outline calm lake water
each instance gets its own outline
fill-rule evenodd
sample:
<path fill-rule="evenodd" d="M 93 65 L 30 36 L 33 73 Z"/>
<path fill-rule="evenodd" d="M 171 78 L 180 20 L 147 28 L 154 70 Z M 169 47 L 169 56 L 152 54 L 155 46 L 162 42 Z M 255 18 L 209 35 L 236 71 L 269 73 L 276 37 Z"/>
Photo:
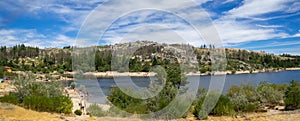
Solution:
<path fill-rule="evenodd" d="M 224 93 L 233 85 L 239 85 L 243 83 L 251 83 L 255 85 L 258 85 L 259 83 L 264 81 L 277 84 L 289 83 L 292 80 L 300 81 L 300 70 L 295 70 L 291 71 L 271 72 L 266 73 L 246 74 L 230 75 L 226 75 L 224 82 L 220 81 L 225 76 L 188 76 L 189 85 L 188 83 L 186 87 L 194 87 L 198 85 L 199 83 L 199 87 L 202 87 L 208 89 L 210 85 L 212 77 L 216 78 L 215 82 L 215 88 L 220 90 Z M 75 82 L 79 85 L 76 86 L 83 85 L 87 88 L 86 89 L 90 96 L 88 97 L 89 102 L 96 103 L 105 103 L 105 98 L 110 92 L 110 87 L 116 85 L 114 79 L 100 79 L 98 80 L 83 80 L 77 81 Z M 116 79 L 119 80 L 118 85 L 121 86 L 128 87 L 130 83 L 129 84 L 130 80 L 132 80 L 135 85 L 141 87 L 148 87 L 150 83 L 150 80 L 155 80 L 155 78 L 143 77 L 133 77 L 130 79 L 129 77 L 120 77 Z M 217 79 L 220 78 L 220 80 Z"/>

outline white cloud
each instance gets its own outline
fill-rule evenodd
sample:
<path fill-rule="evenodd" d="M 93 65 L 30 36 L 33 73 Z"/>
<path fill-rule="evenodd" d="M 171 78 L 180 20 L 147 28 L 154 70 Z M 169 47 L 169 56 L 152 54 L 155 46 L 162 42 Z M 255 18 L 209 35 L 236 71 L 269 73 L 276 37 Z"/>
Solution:
<path fill-rule="evenodd" d="M 226 4 L 234 1 L 236 0 L 224 0 L 226 1 L 222 2 L 222 4 Z"/>
<path fill-rule="evenodd" d="M 242 5 L 239 7 L 233 9 L 225 13 L 235 18 L 237 17 L 240 18 L 249 18 L 258 16 L 263 14 L 272 13 L 270 12 L 284 11 L 288 8 L 288 4 L 286 3 L 289 3 L 294 0 L 244 0 Z"/>
<path fill-rule="evenodd" d="M 255 49 L 270 48 L 275 48 L 283 46 L 299 45 L 300 45 L 300 42 L 298 41 L 292 41 L 282 42 L 278 42 L 274 41 L 276 42 L 271 42 L 267 44 L 263 45 L 256 45 L 252 47 L 247 47 L 247 49 Z"/>
<path fill-rule="evenodd" d="M 298 30 L 298 33 L 295 34 L 291 37 L 300 37 L 300 30 Z"/>
<path fill-rule="evenodd" d="M 265 51 L 269 53 L 282 54 L 288 54 L 286 53 L 294 55 L 300 55 L 300 48 L 299 50 L 300 46 L 299 46 L 295 48 L 276 48 L 264 49 L 260 51 Z"/>
<path fill-rule="evenodd" d="M 73 45 L 74 41 L 75 40 L 67 36 L 61 34 L 55 35 L 47 35 L 39 34 L 36 30 L 32 29 L 27 30 L 25 29 L 13 29 L 15 30 L 9 29 L 1 29 L 0 32 L 0 46 L 13 46 L 19 44 L 24 44 L 28 46 L 37 46 L 42 48 L 47 47 L 61 47 L 71 45 Z"/>
<path fill-rule="evenodd" d="M 276 32 L 276 30 L 272 28 L 267 28 L 257 27 L 252 25 L 245 22 L 239 22 L 233 19 L 221 19 L 214 21 L 215 25 L 219 32 L 222 39 L 223 39 L 224 43 L 239 43 L 253 41 L 261 40 L 265 40 L 273 38 L 281 38 L 285 36 L 286 36 L 286 34 L 278 32 Z"/>
<path fill-rule="evenodd" d="M 171 44 L 180 43 L 188 43 L 195 46 L 199 46 L 204 43 L 204 42 L 200 35 L 189 26 L 178 23 L 171 24 L 169 23 L 161 23 L 157 24 L 153 23 L 154 24 L 142 24 L 134 26 L 132 26 L 120 29 L 116 31 L 109 31 L 103 35 L 106 36 L 107 43 L 112 44 L 119 43 L 130 42 L 138 40 L 148 40 L 157 42 L 162 43 L 173 43 Z M 175 29 L 175 28 L 180 27 L 179 29 Z M 125 33 L 123 34 L 117 34 L 119 33 Z"/>
<path fill-rule="evenodd" d="M 286 14 L 277 16 L 267 17 L 263 15 L 275 12 L 280 12 L 285 13 L 287 8 L 289 8 L 291 3 L 296 0 L 244 0 L 242 5 L 232 9 L 226 12 L 219 18 L 214 21 L 214 26 L 218 29 L 219 33 L 225 44 L 236 44 L 246 42 L 261 40 L 266 40 L 276 38 L 287 38 L 292 36 L 287 33 L 277 29 L 284 26 L 280 25 L 275 25 L 265 24 L 267 25 L 256 24 L 258 19 L 260 21 L 264 20 L 276 19 L 288 17 L 300 14 L 296 13 Z M 242 20 L 238 18 L 247 18 L 246 20 Z"/>
<path fill-rule="evenodd" d="M 25 10 L 24 8 L 36 16 L 43 15 L 46 13 L 53 14 L 58 18 L 68 23 L 68 26 L 63 26 L 63 33 L 59 33 L 48 35 L 41 34 L 35 31 L 25 32 L 26 34 L 10 34 L 0 37 L 1 41 L 0 44 L 4 44 L 3 39 L 11 40 L 10 45 L 19 41 L 26 42 L 32 45 L 37 44 L 43 46 L 60 46 L 72 43 L 73 38 L 63 35 L 66 32 L 79 30 L 82 23 L 84 22 L 89 27 L 84 27 L 79 31 L 83 32 L 80 36 L 79 40 L 85 40 L 89 39 L 92 41 L 83 44 L 90 44 L 95 45 L 101 35 L 100 28 L 108 28 L 110 23 L 116 18 L 119 18 L 119 13 L 129 12 L 130 8 L 134 7 L 137 9 L 149 8 L 149 9 L 158 7 L 166 10 L 175 11 L 175 13 L 195 23 L 203 29 L 199 30 L 206 35 L 209 36 L 208 40 L 213 40 L 216 38 L 216 34 L 209 31 L 215 26 L 218 31 L 220 36 L 223 40 L 224 44 L 233 43 L 237 43 L 276 38 L 283 38 L 292 36 L 276 29 L 281 25 L 263 25 L 253 24 L 255 20 L 265 20 L 277 17 L 285 17 L 291 15 L 278 16 L 267 18 L 260 18 L 264 14 L 281 11 L 294 12 L 299 10 L 298 1 L 289 6 L 286 4 L 296 0 L 245 0 L 242 5 L 235 8 L 227 12 L 217 19 L 213 21 L 214 25 L 209 24 L 210 20 L 204 16 L 207 14 L 194 5 L 205 3 L 212 0 L 195 0 L 196 3 L 191 3 L 186 1 L 162 0 L 137 1 L 135 0 L 118 0 L 110 1 L 99 7 L 100 9 L 94 11 L 94 16 L 89 16 L 95 20 L 88 20 L 84 21 L 89 14 L 97 5 L 101 4 L 104 0 L 83 1 L 79 0 L 64 1 L 58 0 L 52 0 L 48 1 L 21 2 L 4 2 L 5 9 L 11 9 L 11 11 L 20 11 Z M 174 34 L 181 35 L 187 35 L 186 39 L 193 43 L 193 45 L 198 46 L 203 43 L 203 39 L 199 40 L 199 37 L 194 33 L 192 28 L 185 27 L 185 23 L 181 21 L 177 21 L 171 17 L 160 22 L 156 22 L 150 21 L 149 24 L 158 24 L 170 27 L 174 32 L 167 29 L 156 28 L 151 28 L 155 31 L 150 31 L 151 27 L 139 28 L 137 32 L 133 30 L 138 26 L 141 26 L 144 21 L 158 17 L 169 17 L 158 14 L 150 14 L 151 12 L 142 11 L 130 17 L 120 20 L 117 25 L 113 26 L 114 30 L 106 33 L 106 37 L 107 43 L 114 43 L 122 39 L 122 34 L 131 31 L 135 32 L 126 35 L 127 40 L 133 41 L 143 39 L 147 39 L 155 41 L 161 41 L 176 42 L 173 40 L 181 40 Z M 237 18 L 251 18 L 251 20 L 245 21 L 237 21 Z M 20 33 L 21 30 L 7 30 L 7 32 L 12 31 L 16 33 Z M 226 0 L 223 4 L 235 1 L 233 0 Z M 214 11 L 208 11 L 209 15 L 213 15 Z M 137 25 L 130 25 L 134 22 Z M 294 35 L 299 37 L 299 33 Z M 298 14 L 296 12 L 290 15 Z"/>
<path fill-rule="evenodd" d="M 295 2 L 291 5 L 289 7 L 287 10 L 287 12 L 296 12 L 300 11 L 300 2 L 298 1 L 299 2 Z"/>
<path fill-rule="evenodd" d="M 7 11 L 10 15 L 5 17 L 8 19 L 15 19 L 23 15 L 24 14 L 28 15 L 34 18 L 43 19 L 44 16 L 49 16 L 49 15 L 55 18 L 56 19 L 63 21 L 69 24 L 68 29 L 69 27 L 76 28 L 77 31 L 80 27 L 85 18 L 90 12 L 92 10 L 97 6 L 103 2 L 105 0 L 92 0 L 88 1 L 76 0 L 60 1 L 62 0 L 50 0 L 44 1 L 38 0 L 34 0 L 32 1 L 4 1 L 0 3 L 0 7 L 5 11 Z M 15 21 L 13 20 L 5 20 L 8 21 Z M 62 29 L 66 29 L 64 27 L 63 25 Z M 70 30 L 74 32 L 74 29 Z"/>
<path fill-rule="evenodd" d="M 263 25 L 257 24 L 256 26 L 264 28 L 281 28 L 285 26 L 279 25 Z"/>
<path fill-rule="evenodd" d="M 132 31 L 132 23 L 140 25 L 140 23 L 151 24 L 169 24 L 173 30 L 177 28 L 181 28 L 185 31 L 192 31 L 182 28 L 185 23 L 181 21 L 175 20 L 177 14 L 184 19 L 191 21 L 197 26 L 201 25 L 204 26 L 208 20 L 208 18 L 203 17 L 205 13 L 195 6 L 199 6 L 199 3 L 204 3 L 209 0 L 197 1 L 197 3 L 186 1 L 180 1 L 174 2 L 173 0 L 153 1 L 143 1 L 129 0 L 125 1 L 121 0 L 122 1 L 110 1 L 96 9 L 93 13 L 89 15 L 89 19 L 85 20 L 85 26 L 80 31 L 79 40 L 83 40 L 90 41 L 85 43 L 95 43 L 104 31 L 101 30 L 104 28 L 114 28 L 114 32 L 109 33 L 109 38 L 104 38 L 104 40 L 115 41 L 119 41 L 120 38 L 118 36 L 124 32 Z M 131 36 L 132 41 L 141 39 L 145 35 L 149 35 L 154 34 L 150 37 L 154 41 L 158 41 L 164 39 L 170 42 L 174 42 L 173 37 L 167 34 L 171 34 L 167 31 L 159 31 L 163 33 L 157 34 L 159 33 L 155 31 L 141 33 L 137 36 Z M 111 22 L 118 19 L 118 23 L 114 26 L 110 26 Z M 127 15 L 131 13 L 135 14 L 121 19 L 120 18 L 121 15 Z M 162 14 L 169 11 L 174 12 L 169 15 L 164 15 Z M 149 21 L 156 18 L 162 21 Z M 172 37 L 168 39 L 164 38 L 167 36 Z M 137 12 L 131 10 L 139 10 Z M 155 14 L 151 14 L 156 10 Z M 163 32 L 167 32 L 164 35 Z M 113 39 L 119 39 L 117 40 L 111 40 Z M 114 43 L 113 41 L 108 43 Z M 82 41 L 78 43 L 83 43 Z M 169 17 L 173 15 L 173 17 Z"/>
<path fill-rule="evenodd" d="M 261 40 L 266 40 L 276 38 L 286 38 L 291 36 L 283 31 L 279 31 L 276 29 L 283 26 L 279 25 L 264 25 L 252 24 L 255 23 L 253 20 L 243 21 L 239 21 L 235 18 L 243 17 L 247 18 L 260 16 L 264 14 L 278 11 L 282 11 L 289 6 L 286 4 L 291 1 L 281 0 L 270 0 L 262 1 L 256 0 L 252 1 L 246 0 L 244 1 L 243 5 L 233 9 L 228 12 L 223 16 L 213 21 L 214 25 L 213 27 L 208 19 L 203 19 L 206 13 L 199 14 L 199 8 L 193 8 L 193 5 L 183 2 L 179 4 L 174 4 L 168 5 L 168 0 L 161 2 L 158 7 L 166 8 L 167 10 L 171 10 L 176 11 L 175 13 L 186 18 L 194 23 L 198 23 L 202 28 L 211 28 L 216 27 L 222 40 L 224 44 L 235 44 L 245 42 Z M 132 1 L 124 6 L 122 2 L 113 2 L 107 5 L 102 6 L 103 9 L 95 11 L 95 15 L 99 16 L 93 16 L 94 20 L 90 20 L 86 21 L 86 25 L 92 25 L 83 29 L 84 33 L 84 37 L 96 38 L 100 36 L 99 33 L 90 31 L 88 30 L 99 30 L 99 28 L 105 28 L 109 27 L 106 23 L 113 20 L 114 17 L 118 18 L 118 13 L 123 13 L 119 10 L 121 10 L 125 12 L 131 8 L 127 5 L 133 6 L 137 6 L 141 8 L 154 3 L 150 1 L 142 2 L 134 2 Z M 149 17 L 147 13 L 140 12 L 140 13 L 132 17 L 127 17 L 126 19 L 122 19 L 118 26 L 114 26 L 114 31 L 106 33 L 106 38 L 103 39 L 108 41 L 106 42 L 111 44 L 122 39 L 122 34 L 130 31 L 137 26 L 141 26 L 141 24 L 133 25 L 129 24 L 136 23 L 141 23 L 146 20 L 151 18 L 161 16 L 158 14 Z M 171 43 L 178 39 L 169 32 L 169 30 L 145 31 L 139 30 L 141 32 L 129 33 L 133 35 L 127 35 L 128 40 L 133 41 L 143 39 L 147 39 L 155 41 L 160 41 L 167 40 Z M 183 23 L 179 21 L 172 21 L 164 20 L 160 25 L 169 24 L 168 26 L 173 26 L 173 30 L 178 33 L 184 33 L 189 36 L 188 41 L 196 43 L 193 45 L 198 46 L 204 42 L 192 34 L 193 30 L 190 28 L 185 28 Z M 210 41 L 217 37 L 216 33 L 209 32 L 208 30 L 201 29 L 200 31 L 211 37 Z M 118 5 L 119 11 L 113 8 Z M 104 19 L 103 16 L 110 16 Z M 208 1 L 202 1 L 203 4 Z M 211 14 L 211 11 L 207 12 Z M 155 23 L 154 21 L 149 23 Z"/>

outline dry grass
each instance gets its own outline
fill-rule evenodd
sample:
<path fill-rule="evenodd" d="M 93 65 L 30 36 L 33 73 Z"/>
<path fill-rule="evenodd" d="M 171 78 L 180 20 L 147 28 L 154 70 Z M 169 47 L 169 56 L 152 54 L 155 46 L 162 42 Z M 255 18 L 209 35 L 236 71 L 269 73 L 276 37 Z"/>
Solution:
<path fill-rule="evenodd" d="M 300 113 L 288 114 L 278 114 L 270 112 L 266 112 L 268 113 L 250 113 L 245 115 L 247 116 L 242 118 L 238 118 L 227 116 L 209 116 L 207 120 L 203 120 L 206 121 L 299 121 L 300 119 Z M 180 119 L 180 121 L 195 121 L 197 120 L 193 117 L 191 117 L 184 119 Z"/>
<path fill-rule="evenodd" d="M 59 114 L 53 114 L 45 112 L 38 112 L 30 110 L 25 109 L 20 107 L 9 104 L 4 103 L 0 103 L 0 120 L 7 121 L 26 121 L 58 121 L 64 120 L 75 121 L 142 121 L 142 120 L 135 117 L 129 117 L 125 118 L 117 117 L 90 117 L 86 115 L 84 116 L 76 116 L 72 115 L 68 116 L 63 116 Z M 209 117 L 207 121 L 299 121 L 300 119 L 300 113 L 288 114 L 279 114 L 273 113 L 267 112 L 269 113 L 256 113 L 246 114 L 246 118 L 236 118 L 228 116 L 219 116 L 221 117 L 209 116 Z M 196 119 L 191 115 L 189 115 L 188 118 L 184 119 L 179 119 L 179 121 L 195 121 Z"/>
<path fill-rule="evenodd" d="M 44 112 L 38 112 L 30 110 L 27 110 L 23 108 L 9 104 L 5 103 L 0 103 L 0 120 L 3 121 L 16 121 L 14 120 L 22 121 L 26 121 L 24 120 L 31 121 L 61 121 L 60 116 L 61 115 L 56 114 L 52 114 Z"/>

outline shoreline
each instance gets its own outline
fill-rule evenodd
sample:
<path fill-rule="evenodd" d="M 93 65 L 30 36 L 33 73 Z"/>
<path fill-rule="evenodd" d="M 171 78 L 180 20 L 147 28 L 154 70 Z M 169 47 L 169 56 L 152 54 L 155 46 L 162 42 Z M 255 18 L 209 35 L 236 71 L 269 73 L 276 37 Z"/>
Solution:
<path fill-rule="evenodd" d="M 217 72 L 211 73 L 213 72 L 200 73 L 199 71 L 197 72 L 186 73 L 185 75 L 188 76 L 202 76 L 219 75 L 230 75 L 247 74 L 252 74 L 263 73 L 274 72 L 291 71 L 296 70 L 300 70 L 300 67 L 295 68 L 277 69 L 270 69 L 256 70 L 251 72 L 250 70 L 244 71 L 235 71 L 234 73 L 231 71 Z M 153 72 L 122 72 L 108 71 L 106 72 L 87 72 L 82 75 L 85 76 L 94 76 L 97 78 L 105 78 L 122 77 L 128 77 L 126 76 L 135 77 L 143 77 L 154 76 L 157 74 Z M 65 74 L 74 75 L 77 73 L 75 72 L 65 72 Z M 67 80 L 71 80 L 75 78 L 70 78 Z"/>
<path fill-rule="evenodd" d="M 212 72 L 200 73 L 201 72 L 193 73 L 189 73 L 185 75 L 192 76 L 199 76 L 197 75 L 203 76 L 218 75 L 233 75 L 246 74 L 250 74 L 265 73 L 276 72 L 289 71 L 300 70 L 300 67 L 296 67 L 298 68 L 294 68 L 278 69 L 270 69 L 256 70 L 251 72 L 250 70 L 242 71 L 237 71 L 233 73 L 232 72 L 232 71 L 217 72 L 211 73 Z"/>

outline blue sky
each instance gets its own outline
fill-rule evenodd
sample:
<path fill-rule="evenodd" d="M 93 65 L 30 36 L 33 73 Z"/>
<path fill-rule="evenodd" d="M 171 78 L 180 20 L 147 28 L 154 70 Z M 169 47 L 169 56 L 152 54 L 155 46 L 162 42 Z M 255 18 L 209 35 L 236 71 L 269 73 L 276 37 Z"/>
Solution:
<path fill-rule="evenodd" d="M 188 17 L 191 22 L 197 24 L 202 22 L 202 15 L 198 10 L 205 10 L 211 19 L 212 26 L 216 29 L 224 47 L 233 48 L 240 48 L 278 54 L 287 53 L 300 55 L 300 0 L 196 0 L 191 4 L 187 4 L 183 2 L 174 3 L 174 0 L 146 0 L 142 2 L 137 2 L 134 0 L 89 0 L 91 1 L 73 0 L 66 1 L 58 0 L 49 0 L 45 1 L 37 0 L 28 1 L 22 0 L 2 0 L 0 4 L 1 9 L 0 14 L 0 46 L 10 46 L 23 43 L 30 46 L 49 47 L 61 47 L 70 45 L 74 45 L 77 34 L 81 28 L 86 19 L 91 13 L 98 10 L 102 10 L 98 16 L 94 17 L 96 21 L 88 21 L 93 23 L 89 23 L 90 27 L 106 28 L 107 26 L 104 21 L 108 21 L 110 17 L 121 13 L 129 7 L 149 5 L 154 7 L 161 7 L 174 12 L 174 14 L 182 15 Z M 97 38 L 96 45 L 111 44 L 125 41 L 148 40 L 170 43 L 184 43 L 177 34 L 187 35 L 188 37 L 182 39 L 189 39 L 191 44 L 195 46 L 199 46 L 204 43 L 192 34 L 192 28 L 184 21 L 175 17 L 171 13 L 158 12 L 154 12 L 150 10 L 142 10 L 129 13 L 124 16 L 119 17 L 105 32 L 102 38 Z M 99 37 L 99 32 L 91 31 L 85 36 L 94 37 Z M 205 21 L 202 26 L 206 27 Z M 212 33 L 211 36 L 217 36 Z"/>

